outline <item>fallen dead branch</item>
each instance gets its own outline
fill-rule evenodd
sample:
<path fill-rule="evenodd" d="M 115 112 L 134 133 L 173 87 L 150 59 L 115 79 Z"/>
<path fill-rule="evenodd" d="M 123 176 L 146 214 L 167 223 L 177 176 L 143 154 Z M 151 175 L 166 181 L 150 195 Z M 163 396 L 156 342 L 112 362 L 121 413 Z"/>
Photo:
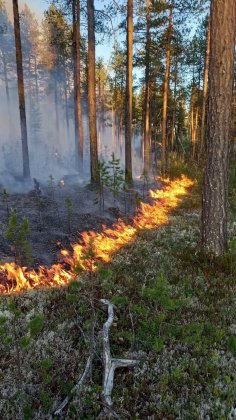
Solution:
<path fill-rule="evenodd" d="M 114 319 L 114 306 L 109 300 L 102 299 L 101 302 L 108 306 L 108 319 L 104 324 L 102 333 L 103 347 L 103 361 L 104 367 L 103 386 L 103 390 L 102 394 L 104 399 L 105 404 L 109 407 L 113 406 L 112 403 L 111 395 L 113 387 L 115 369 L 119 368 L 128 367 L 133 367 L 137 365 L 138 361 L 136 360 L 122 359 L 118 359 L 112 358 L 110 348 L 109 335 L 109 331 Z"/>
<path fill-rule="evenodd" d="M 110 348 L 109 335 L 109 331 L 112 325 L 114 318 L 114 305 L 110 301 L 105 299 L 100 299 L 101 303 L 108 306 L 108 318 L 104 325 L 101 333 L 102 337 L 103 352 L 102 356 L 104 369 L 103 376 L 103 388 L 102 395 L 103 401 L 100 403 L 104 406 L 103 414 L 108 413 L 115 418 L 119 418 L 119 416 L 113 411 L 112 406 L 112 400 L 111 396 L 113 388 L 114 378 L 115 369 L 120 368 L 128 367 L 128 368 L 136 366 L 138 362 L 137 360 L 123 359 L 118 359 L 112 358 Z M 93 338 L 93 349 L 90 354 L 87 360 L 85 368 L 78 382 L 71 391 L 70 395 L 66 397 L 54 413 L 54 417 L 55 416 L 61 417 L 64 409 L 68 404 L 74 394 L 79 395 L 83 389 L 83 385 L 88 375 L 91 370 L 95 351 L 95 342 Z"/>

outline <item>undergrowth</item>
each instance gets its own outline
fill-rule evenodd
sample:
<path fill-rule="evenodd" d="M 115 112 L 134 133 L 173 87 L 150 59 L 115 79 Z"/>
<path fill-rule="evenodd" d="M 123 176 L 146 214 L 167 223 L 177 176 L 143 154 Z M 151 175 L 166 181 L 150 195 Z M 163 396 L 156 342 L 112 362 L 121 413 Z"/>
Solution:
<path fill-rule="evenodd" d="M 190 419 L 208 418 L 217 419 L 227 419 L 235 406 L 236 384 L 236 264 L 235 223 L 230 224 L 230 251 L 222 257 L 212 257 L 201 252 L 198 247 L 199 229 L 199 187 L 195 188 L 170 218 L 169 224 L 155 230 L 140 232 L 135 241 L 117 254 L 111 264 L 99 266 L 96 274 L 84 275 L 66 288 L 28 292 L 10 298 L 0 297 L 0 356 L 1 360 L 0 381 L 0 417 L 19 419 L 46 419 L 69 393 L 83 371 L 89 351 L 89 340 L 92 322 L 97 337 L 108 315 L 99 302 L 101 298 L 111 299 L 115 306 L 115 318 L 110 333 L 111 350 L 114 357 L 130 357 L 140 359 L 138 367 L 131 370 L 122 369 L 116 371 L 113 394 L 114 408 L 121 418 Z M 102 379 L 101 346 L 98 339 L 93 369 L 81 397 L 73 396 L 64 414 L 66 419 L 92 419 L 98 416 L 103 407 L 101 401 Z M 91 308 L 91 292 L 95 308 Z"/>

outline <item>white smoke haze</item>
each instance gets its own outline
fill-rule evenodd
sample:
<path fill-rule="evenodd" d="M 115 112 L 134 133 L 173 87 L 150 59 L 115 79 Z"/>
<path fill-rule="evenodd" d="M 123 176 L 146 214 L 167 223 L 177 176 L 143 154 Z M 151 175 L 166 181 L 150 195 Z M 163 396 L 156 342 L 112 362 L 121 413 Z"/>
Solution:
<path fill-rule="evenodd" d="M 73 81 L 69 80 L 67 105 L 64 100 L 63 85 L 60 71 L 54 68 L 52 73 L 47 69 L 43 69 L 38 65 L 37 70 L 33 76 L 31 68 L 32 64 L 29 52 L 31 40 L 25 40 L 22 35 L 22 46 L 25 89 L 27 125 L 31 178 L 35 178 L 46 184 L 51 174 L 56 181 L 67 176 L 81 184 L 87 183 L 90 177 L 89 137 L 87 107 L 85 97 L 83 101 L 84 154 L 83 169 L 79 175 L 76 169 L 74 127 L 73 94 Z M 1 131 L 0 140 L 0 185 L 10 190 L 19 192 L 22 188 L 31 189 L 33 182 L 25 183 L 22 178 L 22 157 L 19 112 L 16 75 L 15 52 L 13 29 L 8 21 L 8 36 L 10 40 L 11 56 L 9 64 L 10 72 L 8 72 L 9 102 L 7 98 L 6 88 L 2 74 L 0 81 L 0 127 Z M 111 159 L 111 154 L 114 153 L 116 158 L 120 159 L 120 165 L 124 169 L 125 156 L 124 131 L 118 133 L 112 118 L 111 112 L 105 112 L 105 124 L 101 128 L 98 120 L 98 146 L 99 158 L 107 162 Z M 133 173 L 134 177 L 140 176 L 143 169 L 141 146 L 142 140 L 140 134 L 134 133 L 132 147 Z M 55 86 L 58 82 L 58 99 L 55 101 Z M 41 58 L 36 55 L 35 61 L 39 62 Z"/>

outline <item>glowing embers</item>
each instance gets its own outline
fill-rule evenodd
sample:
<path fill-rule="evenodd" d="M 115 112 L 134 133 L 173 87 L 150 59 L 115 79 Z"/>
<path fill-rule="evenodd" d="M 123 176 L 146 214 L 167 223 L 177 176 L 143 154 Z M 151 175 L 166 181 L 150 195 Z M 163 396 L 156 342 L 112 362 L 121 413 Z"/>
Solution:
<path fill-rule="evenodd" d="M 193 181 L 184 176 L 174 181 L 164 180 L 165 185 L 163 190 L 150 191 L 149 193 L 153 200 L 151 204 L 141 202 L 141 206 L 131 224 L 125 224 L 121 219 L 110 228 L 103 226 L 102 232 L 83 232 L 81 241 L 79 243 L 72 245 L 73 251 L 61 250 L 62 263 L 49 267 L 40 267 L 38 271 L 32 270 L 27 270 L 27 268 L 18 266 L 14 263 L 7 263 L 0 266 L 0 292 L 4 293 L 17 292 L 27 289 L 39 287 L 53 287 L 67 284 L 71 280 L 77 276 L 74 268 L 79 267 L 84 270 L 95 270 L 97 265 L 96 262 L 99 261 L 107 263 L 111 261 L 112 255 L 122 247 L 132 241 L 137 233 L 141 229 L 152 229 L 167 223 L 170 209 L 177 207 L 180 200 L 179 196 L 187 194 L 187 189 L 193 185 Z"/>

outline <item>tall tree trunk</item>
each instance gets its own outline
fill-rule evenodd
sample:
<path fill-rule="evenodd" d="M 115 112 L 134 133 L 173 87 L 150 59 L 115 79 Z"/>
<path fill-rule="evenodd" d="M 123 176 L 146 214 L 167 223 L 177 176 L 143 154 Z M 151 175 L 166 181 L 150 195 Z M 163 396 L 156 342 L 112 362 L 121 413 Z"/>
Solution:
<path fill-rule="evenodd" d="M 81 91 L 81 60 L 80 55 L 81 45 L 80 22 L 80 0 L 73 0 L 72 3 L 73 30 L 73 46 L 74 68 L 74 109 L 75 131 L 75 145 L 76 161 L 76 165 L 81 173 L 83 172 L 83 146 L 84 140 L 83 131 L 82 114 Z"/>
<path fill-rule="evenodd" d="M 196 153 L 197 136 L 198 130 L 198 120 L 199 112 L 199 108 L 196 104 L 195 112 L 195 116 L 194 113 L 194 104 L 193 106 L 193 119 L 192 136 L 192 157 L 194 160 Z"/>
<path fill-rule="evenodd" d="M 175 139 L 176 135 L 175 130 L 176 110 L 176 103 L 177 89 L 178 71 L 178 57 L 176 54 L 175 61 L 175 72 L 174 91 L 174 96 L 173 100 L 174 100 L 172 116 L 172 120 L 171 137 L 171 151 L 173 152 L 175 148 Z"/>
<path fill-rule="evenodd" d="M 20 27 L 19 13 L 18 4 L 18 0 L 13 0 L 13 5 L 14 27 L 15 38 L 16 58 L 17 73 L 18 87 L 19 107 L 20 115 L 21 137 L 22 145 L 23 170 L 23 176 L 26 178 L 30 178 L 30 173 L 29 156 L 27 134 L 27 130 L 26 115 L 25 104 L 24 81 L 23 75 L 22 54 L 21 40 Z"/>
<path fill-rule="evenodd" d="M 203 192 L 202 229 L 201 228 L 202 242 L 202 246 L 207 250 L 217 255 L 222 254 L 227 248 L 227 209 L 228 187 L 228 173 L 229 147 L 231 131 L 233 79 L 235 39 L 236 29 L 236 4 L 235 0 L 212 0 L 211 7 L 211 25 L 209 71 L 209 86 L 207 118 L 207 128 L 206 157 Z"/>
<path fill-rule="evenodd" d="M 127 5 L 127 54 L 126 77 L 126 109 L 125 132 L 125 177 L 127 182 L 130 183 L 132 182 L 132 79 L 133 57 L 133 0 L 128 0 Z"/>
<path fill-rule="evenodd" d="M 209 17 L 208 29 L 207 40 L 207 44 L 205 56 L 204 70 L 203 89 L 202 111 L 201 120 L 200 147 L 200 152 L 199 157 L 201 157 L 203 153 L 205 140 L 205 129 L 206 109 L 207 96 L 208 84 L 208 76 L 209 64 L 210 44 L 210 32 L 211 34 L 210 27 L 210 19 Z"/>
<path fill-rule="evenodd" d="M 145 102 L 144 125 L 144 171 L 148 174 L 150 167 L 151 145 L 150 119 L 150 50 L 151 46 L 150 25 L 150 0 L 146 0 L 146 46 L 145 69 Z"/>
<path fill-rule="evenodd" d="M 97 137 L 96 114 L 96 89 L 95 66 L 95 28 L 94 5 L 94 0 L 87 0 L 88 26 L 88 99 L 89 121 L 90 145 L 90 154 L 91 176 L 91 182 L 98 182 L 98 156 Z"/>
<path fill-rule="evenodd" d="M 166 52 L 166 65 L 164 78 L 163 89 L 163 101 L 162 124 L 162 170 L 165 174 L 167 165 L 168 157 L 168 153 L 167 130 L 167 109 L 168 101 L 169 79 L 170 75 L 171 53 L 171 43 L 173 20 L 173 8 L 171 3 L 170 9 L 169 22 L 167 35 Z"/>

